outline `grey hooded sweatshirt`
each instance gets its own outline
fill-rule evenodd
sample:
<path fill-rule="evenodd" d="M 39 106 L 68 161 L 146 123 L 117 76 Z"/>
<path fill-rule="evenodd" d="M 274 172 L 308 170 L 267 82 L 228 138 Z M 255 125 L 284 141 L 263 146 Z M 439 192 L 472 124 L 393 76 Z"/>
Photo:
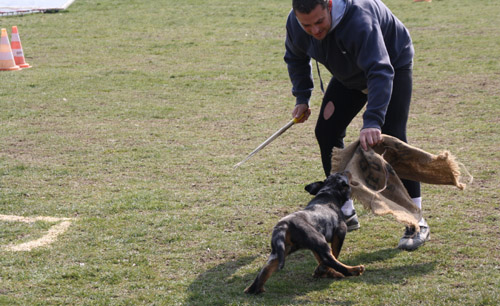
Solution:
<path fill-rule="evenodd" d="M 311 57 L 325 66 L 336 79 L 348 88 L 362 91 L 367 90 L 368 94 L 367 108 L 363 116 L 363 128 L 381 128 L 384 123 L 386 111 L 391 97 L 394 73 L 395 69 L 411 66 L 414 53 L 413 45 L 408 31 L 399 19 L 379 0 L 332 0 L 332 28 L 323 40 L 317 40 L 305 32 L 297 19 L 293 10 L 289 14 L 286 26 L 287 33 L 285 45 L 286 49 L 284 59 L 287 64 L 289 75 L 293 86 L 292 92 L 296 99 L 296 104 L 308 104 L 313 88 Z"/>

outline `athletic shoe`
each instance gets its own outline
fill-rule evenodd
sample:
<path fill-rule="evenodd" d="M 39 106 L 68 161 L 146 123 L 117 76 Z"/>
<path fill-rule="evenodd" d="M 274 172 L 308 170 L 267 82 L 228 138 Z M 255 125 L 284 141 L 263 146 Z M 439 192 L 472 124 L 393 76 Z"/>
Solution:
<path fill-rule="evenodd" d="M 347 230 L 348 232 L 356 230 L 360 228 L 360 225 L 355 210 L 352 215 L 348 217 L 345 217 L 346 219 Z"/>
<path fill-rule="evenodd" d="M 398 244 L 398 248 L 403 250 L 412 251 L 423 245 L 426 241 L 430 240 L 430 228 L 427 226 L 420 226 L 420 232 L 416 233 L 415 228 L 406 227 L 404 235 L 400 240 Z"/>

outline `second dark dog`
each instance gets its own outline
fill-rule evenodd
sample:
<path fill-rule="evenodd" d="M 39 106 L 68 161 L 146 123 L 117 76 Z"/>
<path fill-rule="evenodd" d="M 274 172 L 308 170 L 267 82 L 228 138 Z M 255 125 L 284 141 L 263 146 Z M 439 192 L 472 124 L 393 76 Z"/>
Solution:
<path fill-rule="evenodd" d="M 319 263 L 314 273 L 314 277 L 323 277 L 342 278 L 346 276 L 354 276 L 361 275 L 364 271 L 364 266 L 348 266 L 337 260 L 342 247 L 347 230 L 345 220 L 340 208 L 350 197 L 349 173 L 337 173 L 329 176 L 324 182 L 313 183 L 315 186 L 309 186 L 305 189 L 315 196 L 305 209 L 291 214 L 281 219 L 274 228 L 271 241 L 272 250 L 267 262 L 251 285 L 245 289 L 245 293 L 258 294 L 265 291 L 264 284 L 275 271 L 284 267 L 285 257 L 295 251 L 301 249 L 310 249 Z"/>

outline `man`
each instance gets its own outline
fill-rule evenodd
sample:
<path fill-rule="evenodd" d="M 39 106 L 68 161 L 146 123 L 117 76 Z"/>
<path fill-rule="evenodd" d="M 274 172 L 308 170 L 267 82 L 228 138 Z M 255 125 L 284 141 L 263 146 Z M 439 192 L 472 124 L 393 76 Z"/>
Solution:
<path fill-rule="evenodd" d="M 286 28 L 287 30 L 285 60 L 293 87 L 292 92 L 296 99 L 296 104 L 292 114 L 296 119 L 304 115 L 300 122 L 306 121 L 310 115 L 309 102 L 313 87 L 311 58 L 324 65 L 333 75 L 325 92 L 315 130 L 316 137 L 320 148 L 323 167 L 326 177 L 331 173 L 331 154 L 333 147 L 343 148 L 347 127 L 355 116 L 366 106 L 363 116 L 363 125 L 359 137 L 362 148 L 366 150 L 382 141 L 382 133 L 394 136 L 407 143 L 406 127 L 410 105 L 412 89 L 412 66 L 414 51 L 409 33 L 404 26 L 380 0 L 293 0 L 293 8 L 288 17 Z M 401 249 L 414 250 L 428 240 L 430 231 L 423 217 L 419 223 L 421 231 L 416 234 L 408 227 L 398 245 Z M 343 205 L 342 210 L 346 217 L 349 230 L 354 230 L 360 227 L 351 199 Z M 420 182 L 402 181 L 417 207 L 421 208 Z"/>

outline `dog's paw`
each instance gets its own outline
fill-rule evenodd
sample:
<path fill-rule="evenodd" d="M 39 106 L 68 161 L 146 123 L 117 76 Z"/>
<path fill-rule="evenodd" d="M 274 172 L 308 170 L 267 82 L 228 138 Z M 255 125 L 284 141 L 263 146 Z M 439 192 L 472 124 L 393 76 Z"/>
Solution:
<path fill-rule="evenodd" d="M 329 267 L 323 265 L 319 265 L 314 272 L 313 277 L 316 278 L 344 278 L 345 276 L 341 273 Z"/>
<path fill-rule="evenodd" d="M 365 267 L 363 265 L 359 265 L 359 266 L 352 267 L 354 268 L 352 272 L 353 277 L 354 276 L 358 276 L 362 275 L 365 270 Z"/>
<path fill-rule="evenodd" d="M 253 294 L 255 295 L 265 292 L 265 289 L 263 288 L 256 288 L 255 286 L 251 286 L 247 288 L 244 291 L 244 293 L 249 294 Z"/>

